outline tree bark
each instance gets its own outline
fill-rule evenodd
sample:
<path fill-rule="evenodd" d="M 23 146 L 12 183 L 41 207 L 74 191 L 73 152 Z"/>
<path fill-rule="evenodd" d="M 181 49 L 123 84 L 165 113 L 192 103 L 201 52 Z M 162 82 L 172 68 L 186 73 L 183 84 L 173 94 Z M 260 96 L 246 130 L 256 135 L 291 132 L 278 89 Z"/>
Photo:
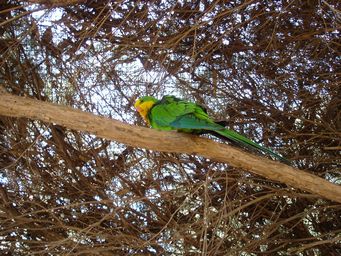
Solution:
<path fill-rule="evenodd" d="M 328 199 L 341 203 L 341 186 L 329 182 L 319 177 L 293 167 L 245 152 L 236 148 L 223 144 L 218 143 L 208 139 L 181 133 L 160 131 L 131 125 L 68 107 L 23 97 L 16 96 L 6 93 L 0 91 L 0 115 L 12 117 L 23 117 L 53 123 L 64 126 L 70 129 L 89 132 L 103 138 L 116 141 L 134 147 L 144 148 L 157 151 L 183 153 L 200 155 L 204 157 L 229 164 L 234 167 L 241 168 L 270 179 L 284 183 L 290 186 L 304 190 Z"/>

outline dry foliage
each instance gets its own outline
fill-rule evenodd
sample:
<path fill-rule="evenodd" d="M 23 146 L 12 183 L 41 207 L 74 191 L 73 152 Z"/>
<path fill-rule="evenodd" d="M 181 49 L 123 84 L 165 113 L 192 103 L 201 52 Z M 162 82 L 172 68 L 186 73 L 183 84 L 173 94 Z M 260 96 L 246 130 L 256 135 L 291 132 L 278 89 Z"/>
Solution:
<path fill-rule="evenodd" d="M 298 167 L 340 185 L 341 149 L 341 43 L 340 39 L 341 1 L 193 1 L 185 4 L 181 1 L 12 1 L 2 3 L 0 14 L 0 82 L 6 91 L 13 94 L 71 106 L 86 111 L 136 124 L 143 124 L 132 108 L 133 100 L 140 95 L 155 95 L 174 94 L 206 105 L 213 117 L 227 120 L 227 126 L 281 153 Z M 54 125 L 27 119 L 0 117 L 0 249 L 6 255 L 117 255 L 334 255 L 341 255 L 341 209 L 340 205 L 226 165 L 195 156 L 162 153 L 134 148 Z"/>

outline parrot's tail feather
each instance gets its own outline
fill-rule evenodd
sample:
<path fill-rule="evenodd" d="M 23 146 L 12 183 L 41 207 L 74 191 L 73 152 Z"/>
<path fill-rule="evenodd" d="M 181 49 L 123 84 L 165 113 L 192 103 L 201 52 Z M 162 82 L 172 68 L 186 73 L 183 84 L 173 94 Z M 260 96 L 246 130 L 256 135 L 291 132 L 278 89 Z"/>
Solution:
<path fill-rule="evenodd" d="M 225 129 L 220 129 L 222 130 L 217 130 L 211 131 L 216 134 L 214 135 L 220 135 L 217 137 L 223 137 L 228 139 L 242 146 L 252 150 L 256 150 L 260 151 L 264 153 L 267 153 L 284 163 L 291 165 L 291 162 L 287 159 L 269 149 L 258 144 L 235 132 L 231 130 Z"/>

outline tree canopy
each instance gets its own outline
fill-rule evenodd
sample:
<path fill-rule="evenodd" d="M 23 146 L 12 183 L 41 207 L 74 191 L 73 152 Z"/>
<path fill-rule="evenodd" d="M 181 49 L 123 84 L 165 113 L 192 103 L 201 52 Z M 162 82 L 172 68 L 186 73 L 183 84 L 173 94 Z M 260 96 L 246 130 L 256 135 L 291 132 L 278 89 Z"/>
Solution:
<path fill-rule="evenodd" d="M 340 186 L 341 150 L 341 35 L 341 1 L 257 1 L 101 1 L 91 0 L 49 1 L 41 0 L 21 1 L 11 0 L 4 3 L 0 12 L 0 88 L 12 94 L 64 105 L 136 125 L 145 125 L 133 108 L 134 99 L 143 95 L 161 96 L 169 93 L 200 103 L 218 120 L 226 120 L 226 126 L 281 154 L 292 161 L 294 166 Z M 340 255 L 341 205 L 278 182 L 271 181 L 242 169 L 190 154 L 164 153 L 132 147 L 58 125 L 25 118 L 0 117 L 0 248 L 5 254 L 60 255 L 66 254 L 95 255 L 137 254 L 148 255 Z"/>

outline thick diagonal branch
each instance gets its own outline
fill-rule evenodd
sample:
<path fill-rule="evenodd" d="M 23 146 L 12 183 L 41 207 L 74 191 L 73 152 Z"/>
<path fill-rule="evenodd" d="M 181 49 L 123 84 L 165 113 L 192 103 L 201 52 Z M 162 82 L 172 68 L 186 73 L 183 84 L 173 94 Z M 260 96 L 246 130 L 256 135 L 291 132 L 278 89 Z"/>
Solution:
<path fill-rule="evenodd" d="M 235 167 L 239 167 L 270 179 L 282 182 L 286 184 L 312 193 L 328 199 L 341 203 L 341 186 L 336 185 L 314 175 L 268 159 L 256 156 L 224 144 L 217 143 L 207 139 L 180 133 L 170 132 L 163 132 L 127 124 L 103 117 L 98 116 L 68 107 L 17 96 L 14 96 L 7 93 L 0 92 L 0 115 L 15 117 L 22 117 L 44 121 L 58 124 L 74 130 L 89 132 L 103 138 L 117 141 L 131 146 L 166 152 L 174 152 L 200 155 L 214 160 L 227 163 Z"/>

